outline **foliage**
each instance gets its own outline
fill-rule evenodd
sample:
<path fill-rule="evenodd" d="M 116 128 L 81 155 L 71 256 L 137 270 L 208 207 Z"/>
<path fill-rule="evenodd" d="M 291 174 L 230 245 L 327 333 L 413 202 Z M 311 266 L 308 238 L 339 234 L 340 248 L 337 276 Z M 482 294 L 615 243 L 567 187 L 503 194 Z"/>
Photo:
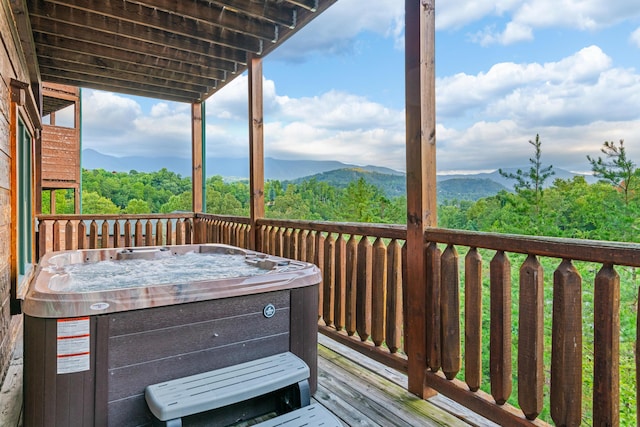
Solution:
<path fill-rule="evenodd" d="M 605 141 L 601 150 L 608 160 L 603 160 L 602 157 L 594 158 L 586 156 L 591 165 L 594 175 L 611 184 L 620 189 L 624 195 L 625 203 L 628 203 L 631 196 L 631 189 L 636 186 L 636 182 L 637 170 L 634 162 L 627 158 L 623 140 L 621 139 L 618 146 L 613 142 Z"/>
<path fill-rule="evenodd" d="M 119 207 L 114 204 L 111 200 L 101 195 L 96 192 L 88 191 L 83 191 L 82 197 L 83 203 L 83 214 L 115 214 L 120 213 Z"/>
<path fill-rule="evenodd" d="M 542 152 L 541 147 L 542 143 L 537 133 L 534 141 L 528 141 L 534 148 L 534 157 L 528 159 L 531 166 L 526 173 L 518 168 L 515 174 L 505 172 L 499 168 L 499 174 L 508 179 L 512 179 L 516 181 L 514 187 L 517 194 L 523 198 L 527 203 L 520 206 L 523 210 L 522 214 L 527 214 L 527 209 L 531 219 L 531 226 L 538 227 L 539 223 L 539 216 L 543 207 L 543 200 L 544 184 L 546 180 L 555 174 L 552 165 L 545 167 L 542 166 L 541 158 Z"/>

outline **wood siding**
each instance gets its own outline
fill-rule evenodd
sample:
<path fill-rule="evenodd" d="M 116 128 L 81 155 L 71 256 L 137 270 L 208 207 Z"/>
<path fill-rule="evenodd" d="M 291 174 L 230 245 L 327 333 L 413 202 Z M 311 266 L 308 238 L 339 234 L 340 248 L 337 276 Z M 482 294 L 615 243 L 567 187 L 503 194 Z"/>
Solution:
<path fill-rule="evenodd" d="M 15 189 L 16 181 L 11 177 L 12 163 L 12 153 L 15 147 L 15 143 L 10 136 L 11 104 L 10 95 L 10 85 L 11 79 L 28 82 L 27 67 L 22 53 L 17 43 L 18 37 L 14 24 L 15 20 L 10 9 L 9 2 L 2 1 L 0 5 L 0 175 L 0 378 L 5 376 L 13 347 L 13 343 L 17 334 L 20 320 L 19 316 L 11 316 L 11 293 L 12 281 L 16 281 L 12 274 L 12 262 L 16 249 L 13 244 L 12 223 L 12 188 Z"/>
<path fill-rule="evenodd" d="M 57 126 L 45 125 L 42 131 L 42 158 L 41 160 L 43 188 L 74 188 L 74 184 L 80 183 L 80 156 L 79 133 L 78 129 Z"/>

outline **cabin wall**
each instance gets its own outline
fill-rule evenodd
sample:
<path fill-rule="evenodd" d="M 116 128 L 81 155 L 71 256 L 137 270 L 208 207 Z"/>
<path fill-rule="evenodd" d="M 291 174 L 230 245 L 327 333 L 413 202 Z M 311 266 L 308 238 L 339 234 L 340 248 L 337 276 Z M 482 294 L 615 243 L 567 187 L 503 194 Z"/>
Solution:
<path fill-rule="evenodd" d="M 12 231 L 16 226 L 14 218 L 15 214 L 12 209 L 12 195 L 16 190 L 16 179 L 11 177 L 17 170 L 12 171 L 12 163 L 15 151 L 16 141 L 11 135 L 11 110 L 12 106 L 11 99 L 11 83 L 12 79 L 24 82 L 30 81 L 25 61 L 20 45 L 16 42 L 17 38 L 13 15 L 6 1 L 2 0 L 0 4 L 0 159 L 0 379 L 4 378 L 7 371 L 9 362 L 16 338 L 19 333 L 22 319 L 21 315 L 11 315 L 11 293 L 12 281 L 16 280 L 15 265 L 12 271 L 12 264 L 15 264 L 16 246 L 16 238 Z M 29 127 L 34 127 L 25 113 L 24 120 Z"/>

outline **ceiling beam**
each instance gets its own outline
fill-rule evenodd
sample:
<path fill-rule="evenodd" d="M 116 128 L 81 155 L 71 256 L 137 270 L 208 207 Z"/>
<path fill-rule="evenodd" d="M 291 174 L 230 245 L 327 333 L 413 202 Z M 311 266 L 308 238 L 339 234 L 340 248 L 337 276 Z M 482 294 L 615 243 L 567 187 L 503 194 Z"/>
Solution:
<path fill-rule="evenodd" d="M 30 11 L 33 26 L 35 31 L 40 31 L 43 26 L 45 31 L 52 26 L 59 29 L 60 25 L 75 26 L 83 29 L 87 37 L 96 36 L 107 33 L 141 41 L 149 42 L 206 55 L 213 46 L 217 45 L 259 54 L 263 51 L 263 43 L 260 39 L 231 31 L 225 31 L 216 27 L 212 33 L 206 34 L 209 38 L 205 40 L 192 37 L 180 36 L 174 32 L 166 31 L 140 24 L 109 17 L 61 5 L 36 2 Z M 166 27 L 173 31 L 174 27 Z M 65 33 L 57 30 L 61 34 Z"/>
<path fill-rule="evenodd" d="M 283 2 L 267 2 L 266 4 L 250 0 L 208 0 L 208 3 L 217 5 L 241 12 L 249 16 L 257 17 L 293 29 L 296 25 L 296 13 L 295 8 Z"/>
<path fill-rule="evenodd" d="M 61 70 L 106 78 L 111 78 L 117 81 L 129 82 L 162 88 L 169 86 L 173 88 L 194 93 L 206 93 L 210 90 L 215 88 L 216 84 L 214 80 L 209 81 L 207 85 L 199 85 L 177 79 L 164 78 L 155 74 L 148 74 L 132 72 L 122 69 L 111 69 L 95 65 L 68 61 L 60 58 L 44 57 L 40 56 L 40 68 Z"/>
<path fill-rule="evenodd" d="M 140 54 L 140 61 L 130 60 L 125 61 L 117 59 L 114 55 L 101 56 L 94 54 L 89 54 L 75 50 L 40 44 L 38 50 L 39 57 L 46 58 L 55 58 L 73 62 L 105 67 L 109 69 L 118 69 L 129 72 L 165 78 L 173 80 L 191 81 L 199 85 L 207 86 L 211 80 L 225 80 L 227 75 L 225 71 L 215 70 L 208 70 L 203 67 L 192 66 L 188 64 L 175 61 L 163 61 L 159 64 L 151 57 Z"/>
<path fill-rule="evenodd" d="M 144 54 L 164 60 L 185 62 L 204 67 L 208 67 L 233 73 L 237 71 L 238 63 L 208 55 L 203 55 L 158 44 L 136 40 L 109 33 L 94 34 L 99 31 L 87 31 L 82 27 L 60 24 L 60 28 L 53 22 L 45 23 L 45 18 L 33 17 L 32 21 L 48 25 L 39 26 L 34 37 L 37 41 L 43 37 L 49 37 L 49 44 L 64 48 L 66 44 L 71 42 L 83 44 L 88 43 L 106 48 L 110 50 L 125 51 L 125 58 L 127 52 L 131 52 L 131 57 L 136 56 L 144 52 Z M 103 50 L 99 48 L 94 53 L 99 56 L 105 56 Z M 77 50 L 86 50 L 86 47 Z M 64 37 L 58 35 L 64 33 Z M 211 50 L 211 54 L 216 53 Z M 121 60 L 125 60 L 124 56 Z"/>
<path fill-rule="evenodd" d="M 80 86 L 80 87 L 127 94 L 179 102 L 190 103 L 199 98 L 199 94 L 192 93 L 176 90 L 169 87 L 165 87 L 160 90 L 156 87 L 117 81 L 110 78 L 104 78 L 76 73 L 45 68 L 41 66 L 42 80 L 57 83 Z"/>
<path fill-rule="evenodd" d="M 48 0 L 49 3 L 67 6 L 73 8 L 155 28 L 166 31 L 167 28 L 171 28 L 173 32 L 189 37 L 199 38 L 210 41 L 221 29 L 233 31 L 272 42 L 277 41 L 277 30 L 274 24 L 253 18 L 243 17 L 229 10 L 214 5 L 210 5 L 194 8 L 192 2 L 183 1 L 155 0 L 152 8 L 146 3 L 122 0 L 103 0 L 98 2 L 91 0 Z"/>

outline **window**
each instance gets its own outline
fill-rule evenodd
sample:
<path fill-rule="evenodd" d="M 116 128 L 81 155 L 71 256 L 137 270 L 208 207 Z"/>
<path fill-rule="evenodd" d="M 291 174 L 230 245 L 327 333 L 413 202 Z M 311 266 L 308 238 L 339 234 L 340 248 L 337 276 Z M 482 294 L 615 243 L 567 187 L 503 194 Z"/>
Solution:
<path fill-rule="evenodd" d="M 32 140 L 27 128 L 21 120 L 19 119 L 17 133 L 17 175 L 18 180 L 17 184 L 17 192 L 18 246 L 18 252 L 17 256 L 18 264 L 18 276 L 24 276 L 33 262 L 32 255 L 33 240 L 32 205 L 32 154 L 31 150 Z"/>

